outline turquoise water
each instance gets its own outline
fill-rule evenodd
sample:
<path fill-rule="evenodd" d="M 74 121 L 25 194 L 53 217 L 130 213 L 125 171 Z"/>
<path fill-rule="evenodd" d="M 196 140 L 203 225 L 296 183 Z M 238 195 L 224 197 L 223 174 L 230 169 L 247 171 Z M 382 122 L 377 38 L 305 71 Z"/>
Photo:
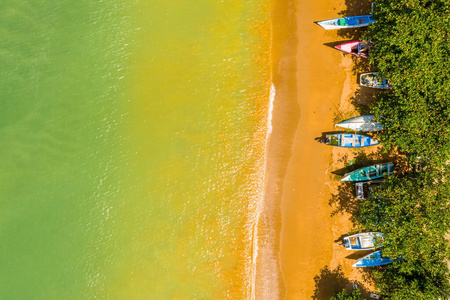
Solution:
<path fill-rule="evenodd" d="M 85 299 L 92 298 L 133 299 L 246 298 L 252 293 L 252 241 L 258 201 L 262 196 L 269 82 L 269 4 L 254 0 L 213 3 L 209 1 L 179 1 L 175 4 L 167 1 L 44 1 L 36 2 L 15 0 L 0 3 L 1 46 L 0 50 L 1 80 L 0 139 L 1 146 L 0 217 L 0 297 L 7 299 Z"/>

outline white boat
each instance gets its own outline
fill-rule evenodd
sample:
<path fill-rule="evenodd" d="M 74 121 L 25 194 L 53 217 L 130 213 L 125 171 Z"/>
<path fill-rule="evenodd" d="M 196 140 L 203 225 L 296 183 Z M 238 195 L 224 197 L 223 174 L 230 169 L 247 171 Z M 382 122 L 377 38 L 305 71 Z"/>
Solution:
<path fill-rule="evenodd" d="M 354 28 L 360 27 L 367 26 L 371 23 L 375 22 L 372 15 L 364 15 L 360 16 L 355 16 L 345 17 L 327 20 L 317 22 L 317 24 L 327 30 L 337 29 Z"/>
<path fill-rule="evenodd" d="M 374 232 L 370 232 L 366 233 L 361 233 L 353 235 L 346 237 L 343 238 L 343 243 L 342 245 L 348 250 L 368 250 L 376 248 L 381 247 L 381 242 L 383 239 L 383 235 L 382 233 Z M 375 241 L 377 241 L 379 245 L 375 246 L 375 245 Z"/>
<path fill-rule="evenodd" d="M 364 115 L 356 117 L 355 117 L 336 124 L 335 126 L 337 126 L 357 131 L 369 132 L 374 131 L 379 131 L 383 130 L 383 125 L 379 122 L 375 122 L 374 120 L 375 116 L 373 115 Z"/>
<path fill-rule="evenodd" d="M 371 72 L 369 73 L 362 73 L 360 76 L 360 85 L 366 87 L 380 89 L 392 89 L 393 87 L 389 82 L 387 79 L 383 78 L 380 80 L 378 78 L 378 73 L 376 72 Z"/>

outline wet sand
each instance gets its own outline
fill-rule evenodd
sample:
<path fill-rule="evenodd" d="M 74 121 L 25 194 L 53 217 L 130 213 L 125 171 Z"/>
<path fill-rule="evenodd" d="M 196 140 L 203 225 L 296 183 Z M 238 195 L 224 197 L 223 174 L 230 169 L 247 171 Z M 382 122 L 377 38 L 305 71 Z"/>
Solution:
<path fill-rule="evenodd" d="M 335 130 L 334 126 L 335 120 L 339 120 L 359 114 L 352 105 L 356 93 L 359 97 L 368 91 L 361 91 L 357 84 L 357 73 L 354 69 L 356 60 L 348 55 L 344 55 L 326 44 L 346 40 L 338 31 L 325 30 L 313 22 L 338 17 L 338 12 L 348 10 L 344 0 L 323 0 L 309 1 L 297 0 L 295 4 L 296 26 L 296 82 L 295 95 L 296 103 L 289 106 L 299 111 L 299 117 L 290 117 L 292 126 L 297 129 L 292 135 L 292 142 L 284 144 L 291 146 L 286 171 L 282 176 L 281 189 L 278 194 L 281 199 L 281 234 L 279 255 L 281 274 L 279 295 L 281 299 L 329 299 L 334 290 L 350 289 L 356 280 L 360 288 L 364 289 L 360 271 L 351 267 L 356 259 L 366 254 L 347 251 L 336 243 L 353 228 L 348 211 L 354 201 L 353 190 L 345 190 L 350 186 L 342 186 L 332 172 L 341 168 L 356 155 L 361 155 L 362 150 L 341 149 L 320 144 L 315 140 L 324 133 Z M 283 127 L 275 122 L 281 119 L 274 116 L 274 136 L 277 132 L 283 132 Z M 364 153 L 376 153 L 380 148 L 370 147 Z M 275 110 L 279 104 L 275 103 Z"/>

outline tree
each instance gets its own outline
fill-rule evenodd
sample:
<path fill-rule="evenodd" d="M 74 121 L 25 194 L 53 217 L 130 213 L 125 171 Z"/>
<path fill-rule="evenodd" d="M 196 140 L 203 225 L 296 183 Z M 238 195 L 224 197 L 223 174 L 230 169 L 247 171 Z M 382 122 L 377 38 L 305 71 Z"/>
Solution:
<path fill-rule="evenodd" d="M 354 290 L 348 294 L 346 290 L 344 288 L 341 292 L 337 292 L 329 299 L 332 300 L 361 300 L 365 299 L 361 297 L 361 293 L 358 289 Z"/>
<path fill-rule="evenodd" d="M 375 189 L 367 201 L 361 203 L 356 219 L 360 226 L 360 231 L 378 231 L 384 234 L 382 253 L 390 258 L 403 256 L 403 261 L 396 261 L 392 265 L 373 271 L 375 285 L 382 295 L 389 295 L 394 299 L 436 299 L 440 289 L 448 290 L 449 271 L 445 262 L 450 259 L 449 242 L 445 237 L 450 227 L 450 186 L 445 179 L 446 169 L 428 169 L 423 171 L 407 173 L 403 178 L 391 176 L 379 187 Z"/>
<path fill-rule="evenodd" d="M 391 91 L 380 95 L 373 111 L 384 125 L 386 129 L 381 135 L 381 142 L 388 150 L 397 147 L 406 153 L 410 153 L 412 158 L 416 156 L 428 157 L 430 162 L 442 165 L 450 158 L 450 52 L 449 42 L 450 32 L 450 2 L 438 0 L 381 0 L 376 2 L 374 11 L 375 23 L 369 27 L 364 36 L 365 39 L 374 41 L 370 60 L 378 69 L 383 76 L 389 79 L 395 88 Z"/>

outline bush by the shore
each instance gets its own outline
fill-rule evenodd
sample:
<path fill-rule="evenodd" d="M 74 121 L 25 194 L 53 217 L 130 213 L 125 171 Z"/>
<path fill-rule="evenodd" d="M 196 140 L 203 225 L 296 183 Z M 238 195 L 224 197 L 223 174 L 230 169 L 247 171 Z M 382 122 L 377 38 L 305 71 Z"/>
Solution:
<path fill-rule="evenodd" d="M 375 23 L 369 27 L 364 35 L 364 39 L 373 41 L 374 45 L 371 51 L 370 61 L 383 77 L 388 78 L 394 87 L 391 91 L 380 93 L 372 111 L 383 124 L 385 129 L 380 135 L 381 142 L 386 150 L 396 149 L 407 156 L 409 160 L 407 172 L 400 178 L 390 177 L 376 191 L 371 198 L 361 204 L 356 220 L 362 230 L 378 231 L 385 233 L 384 254 L 393 257 L 403 255 L 404 259 L 386 267 L 372 270 L 370 274 L 377 290 L 384 296 L 391 299 L 433 299 L 442 298 L 449 289 L 449 272 L 447 263 L 450 259 L 450 253 L 448 236 L 450 225 L 450 32 L 450 2 L 438 0 L 377 0 L 374 9 Z"/>

